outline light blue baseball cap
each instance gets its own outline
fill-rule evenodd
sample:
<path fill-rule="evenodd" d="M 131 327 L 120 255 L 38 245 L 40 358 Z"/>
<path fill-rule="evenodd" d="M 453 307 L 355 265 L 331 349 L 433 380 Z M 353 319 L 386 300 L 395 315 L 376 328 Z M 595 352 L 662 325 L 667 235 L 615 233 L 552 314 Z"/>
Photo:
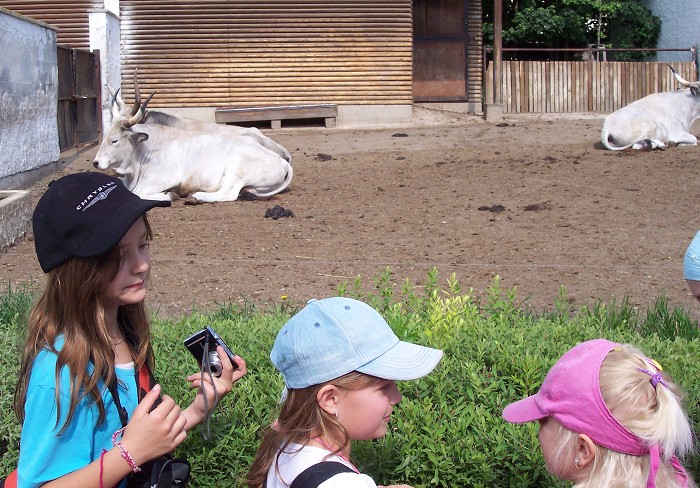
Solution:
<path fill-rule="evenodd" d="M 283 326 L 276 338 L 270 356 L 273 363 L 283 376 L 288 389 L 304 388 L 326 382 L 354 371 L 389 380 L 410 380 L 419 378 L 431 372 L 441 359 L 443 351 L 399 340 L 382 316 L 370 306 L 360 301 L 342 297 L 335 297 L 318 300 L 312 300 Z"/>
<path fill-rule="evenodd" d="M 684 278 L 688 280 L 700 281 L 700 232 L 698 232 L 692 240 L 686 251 L 684 259 Z"/>

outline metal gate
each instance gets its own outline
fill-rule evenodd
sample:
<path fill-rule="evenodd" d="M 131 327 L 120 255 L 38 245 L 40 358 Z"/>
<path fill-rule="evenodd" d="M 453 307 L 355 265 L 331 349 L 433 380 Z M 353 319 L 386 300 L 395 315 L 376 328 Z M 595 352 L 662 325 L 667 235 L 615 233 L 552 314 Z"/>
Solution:
<path fill-rule="evenodd" d="M 482 73 L 483 69 L 482 52 L 482 11 L 481 2 L 476 0 L 413 0 L 413 98 L 415 102 L 470 102 L 481 105 L 482 101 Z"/>
<path fill-rule="evenodd" d="M 60 151 L 98 140 L 102 131 L 100 114 L 101 109 L 99 51 L 91 52 L 79 49 L 73 49 L 63 46 L 58 46 L 57 50 L 58 70 L 58 105 L 57 110 Z"/>

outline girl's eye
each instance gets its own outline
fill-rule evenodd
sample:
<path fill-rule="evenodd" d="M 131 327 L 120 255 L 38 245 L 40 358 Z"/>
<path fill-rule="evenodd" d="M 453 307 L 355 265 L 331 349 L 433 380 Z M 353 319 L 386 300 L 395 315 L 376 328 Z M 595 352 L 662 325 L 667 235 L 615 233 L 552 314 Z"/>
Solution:
<path fill-rule="evenodd" d="M 140 250 L 141 249 L 145 249 L 149 248 L 149 242 L 147 241 L 143 242 L 139 245 Z"/>

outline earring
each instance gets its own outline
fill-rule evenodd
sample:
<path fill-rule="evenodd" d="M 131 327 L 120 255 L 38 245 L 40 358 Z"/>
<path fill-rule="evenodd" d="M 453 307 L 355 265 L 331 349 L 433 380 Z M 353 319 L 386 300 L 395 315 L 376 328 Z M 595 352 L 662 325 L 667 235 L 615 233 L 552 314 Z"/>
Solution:
<path fill-rule="evenodd" d="M 336 409 L 334 412 L 334 414 L 336 418 L 337 420 L 338 418 L 338 413 Z"/>
<path fill-rule="evenodd" d="M 580 469 L 580 460 L 577 458 L 575 458 L 574 463 L 575 468 Z"/>

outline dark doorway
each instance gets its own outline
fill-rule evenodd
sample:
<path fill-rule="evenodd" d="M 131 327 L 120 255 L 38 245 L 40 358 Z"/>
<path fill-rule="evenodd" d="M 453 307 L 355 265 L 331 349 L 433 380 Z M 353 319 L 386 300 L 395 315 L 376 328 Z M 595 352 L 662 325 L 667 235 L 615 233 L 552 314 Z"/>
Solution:
<path fill-rule="evenodd" d="M 101 109 L 99 55 L 97 51 L 90 52 L 85 50 L 73 49 L 63 46 L 58 46 L 57 50 L 58 72 L 58 119 L 59 145 L 61 151 L 89 142 L 98 140 L 101 130 Z"/>
<path fill-rule="evenodd" d="M 413 50 L 413 93 L 414 101 L 420 102 L 441 101 L 463 101 L 467 100 L 466 65 L 468 43 L 465 0 L 413 0 L 414 45 Z"/>

